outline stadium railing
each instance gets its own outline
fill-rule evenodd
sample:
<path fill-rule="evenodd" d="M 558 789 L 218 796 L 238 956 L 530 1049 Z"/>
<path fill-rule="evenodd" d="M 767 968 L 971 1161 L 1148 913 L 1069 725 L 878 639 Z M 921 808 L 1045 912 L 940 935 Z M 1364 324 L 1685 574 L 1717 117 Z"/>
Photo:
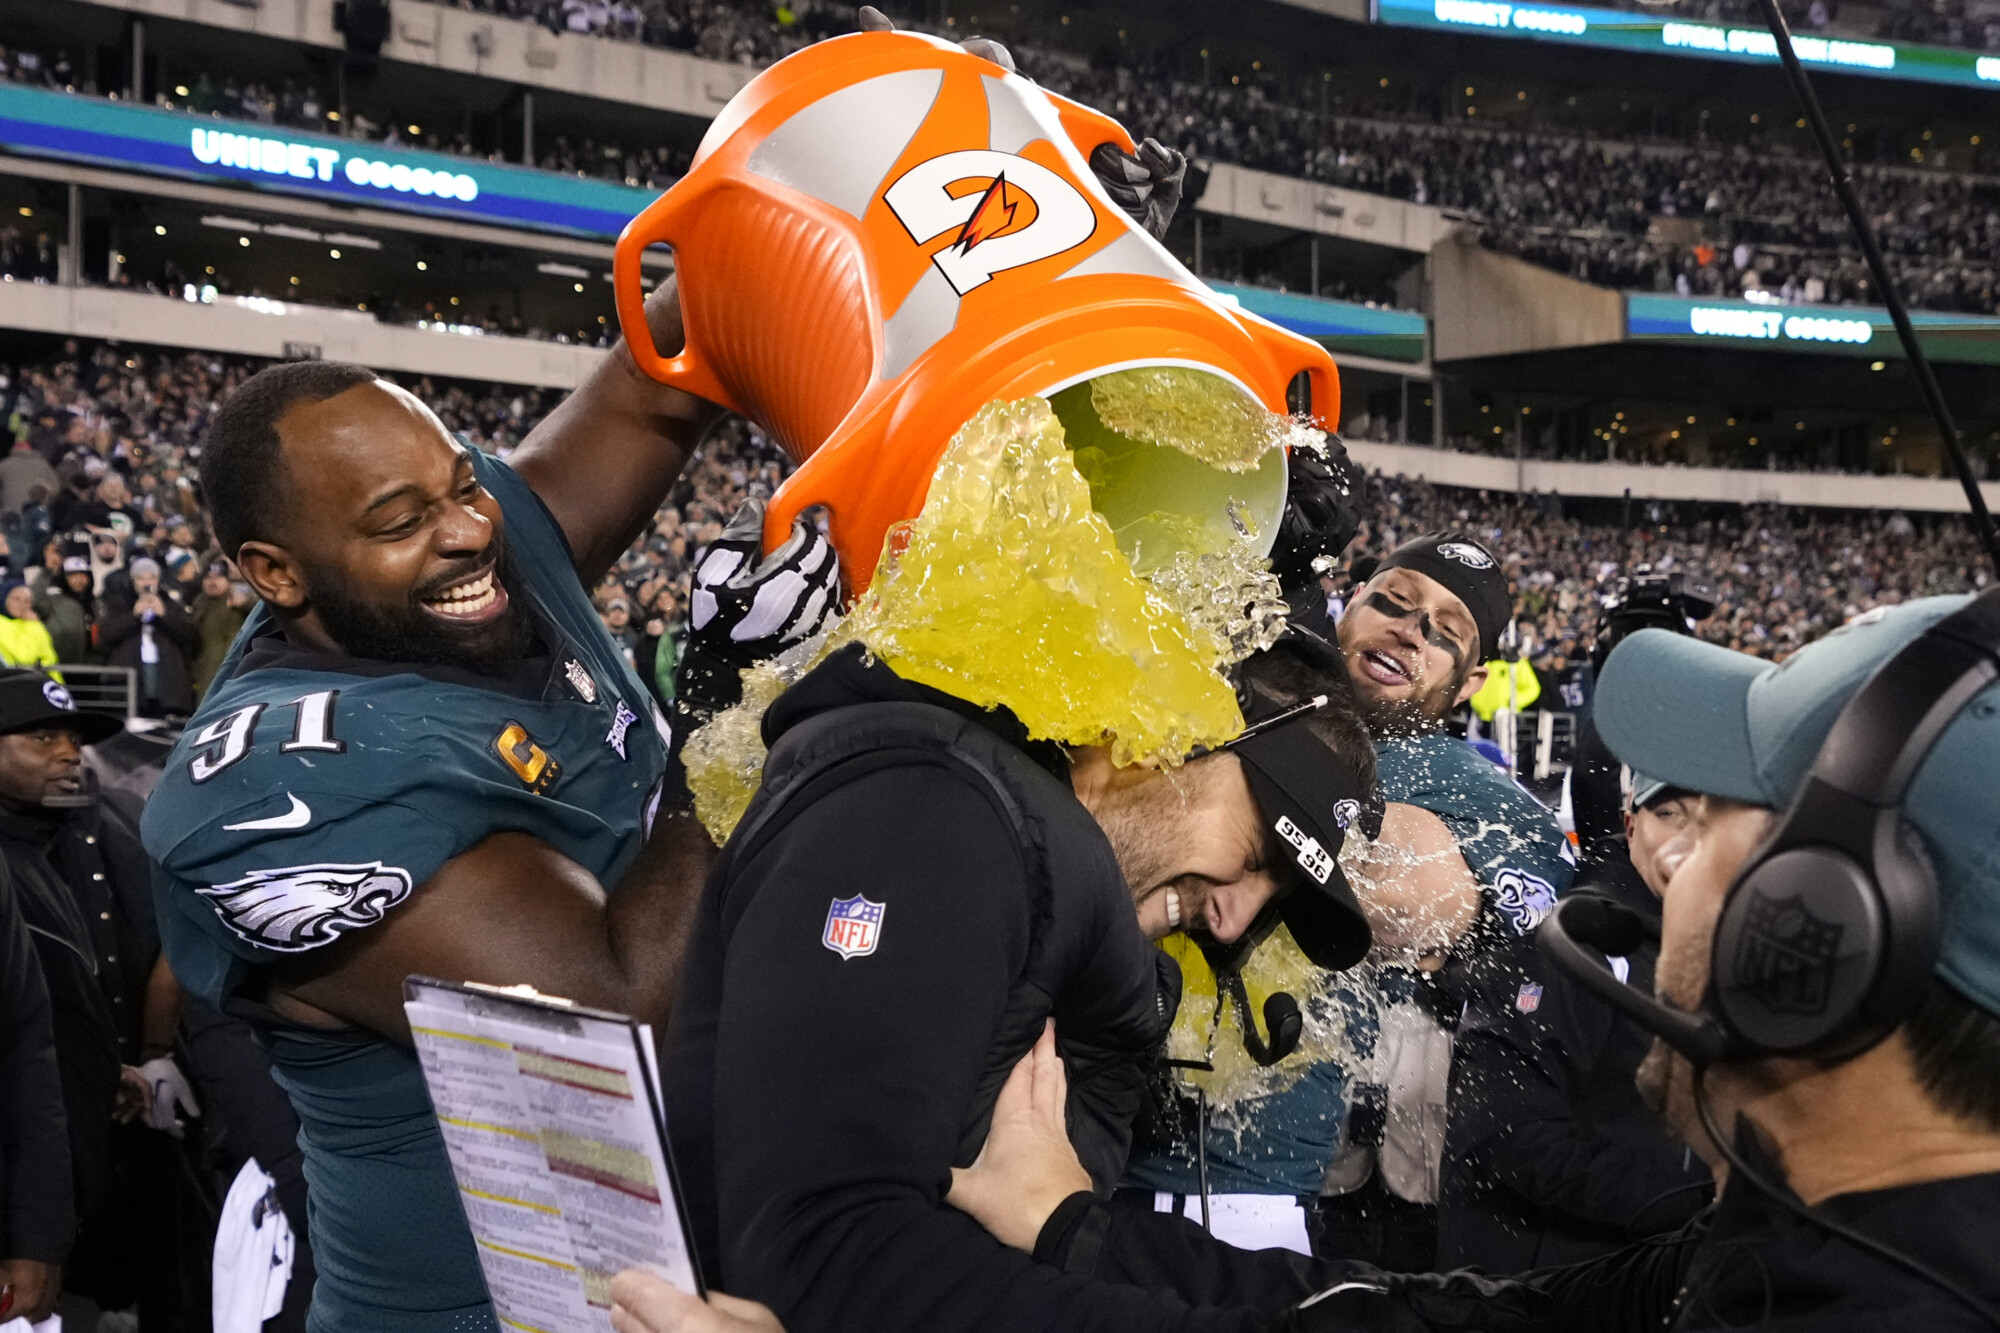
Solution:
<path fill-rule="evenodd" d="M 128 719 L 135 716 L 137 704 L 137 672 L 135 668 L 82 664 L 59 664 L 51 670 L 63 679 L 78 709 L 107 713 Z"/>

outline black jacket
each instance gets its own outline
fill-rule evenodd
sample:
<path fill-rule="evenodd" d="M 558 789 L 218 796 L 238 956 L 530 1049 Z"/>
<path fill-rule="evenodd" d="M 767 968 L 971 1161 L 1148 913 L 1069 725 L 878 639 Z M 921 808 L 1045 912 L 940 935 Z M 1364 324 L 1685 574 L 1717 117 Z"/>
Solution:
<path fill-rule="evenodd" d="M 1769 1196 L 1740 1174 L 1733 1174 L 1720 1200 L 1672 1234 L 1647 1239 L 1592 1261 L 1516 1275 L 1463 1300 L 1445 1287 L 1466 1285 L 1464 1275 L 1388 1279 L 1389 1288 L 1433 1330 L 1480 1329 L 1508 1333 L 1714 1333 L 1753 1328 L 1774 1333 L 1990 1333 L 1992 1325 L 1945 1289 L 1903 1266 L 1831 1234 Z M 1269 1311 L 1307 1301 L 1336 1284 L 1371 1278 L 1345 1261 L 1312 1260 L 1283 1250 L 1236 1250 L 1171 1215 L 1097 1205 L 1078 1195 L 1053 1213 L 1037 1242 L 1036 1257 L 1062 1272 L 1167 1289 L 1188 1302 L 1260 1306 Z M 1922 1263 L 1996 1310 L 2000 1303 L 2000 1172 L 1837 1196 L 1819 1205 L 1820 1214 Z M 1747 1131 L 1738 1136 L 1738 1148 L 1765 1180 L 1784 1190 L 1781 1171 Z"/>
<path fill-rule="evenodd" d="M 1438 1268 L 1478 1267 L 1505 1274 L 1590 1259 L 1644 1236 L 1675 1230 L 1707 1204 L 1712 1190 L 1709 1168 L 1671 1136 L 1636 1091 L 1634 1075 L 1652 1039 L 1540 956 L 1531 936 L 1507 939 L 1476 961 L 1453 1055 L 1439 1213 Z M 1641 914 L 1657 932 L 1660 905 L 1626 861 L 1623 876 L 1598 875 L 1590 887 Z M 1650 938 L 1625 959 L 1630 984 L 1650 993 L 1658 943 Z"/>
<path fill-rule="evenodd" d="M 0 806 L 0 854 L 7 861 L 21 914 L 34 940 L 49 996 L 65 1106 L 78 1212 L 87 1215 L 109 1171 L 111 1116 L 122 1064 L 137 1063 L 146 983 L 159 950 L 146 862 L 133 819 L 102 797 L 73 811 Z"/>
<path fill-rule="evenodd" d="M 4 860 L 0 860 L 0 1259 L 28 1259 L 60 1265 L 66 1258 L 77 1224 L 63 1095 L 51 1021 L 51 1008 L 34 942 L 18 910 L 13 885 Z"/>
<path fill-rule="evenodd" d="M 764 785 L 710 875 L 663 1053 L 671 1133 L 703 1268 L 721 1289 L 769 1303 L 791 1332 L 1242 1329 L 1257 1327 L 1249 1313 L 1192 1312 L 1172 1296 L 1069 1279 L 1004 1246 L 942 1202 L 951 1168 L 976 1157 L 1001 1083 L 1053 1015 L 1070 1077 L 1072 1138 L 1102 1188 L 1118 1176 L 1142 1088 L 1139 1058 L 1163 1036 L 1174 1006 L 1172 967 L 1144 939 L 1109 843 L 1069 787 L 1059 751 L 1029 744 L 1011 714 L 982 711 L 906 681 L 850 649 L 824 663 L 770 709 Z M 884 906 L 871 952 L 844 957 L 826 943 L 831 906 L 859 896 Z"/>
<path fill-rule="evenodd" d="M 164 713 L 191 714 L 194 704 L 192 661 L 200 652 L 199 631 L 185 608 L 163 588 L 159 596 L 165 610 L 153 619 L 154 642 L 158 650 L 158 675 L 154 699 Z M 107 587 L 103 616 L 97 627 L 98 649 L 109 666 L 142 668 L 143 637 L 147 622 L 132 610 L 137 599 L 131 594 L 115 595 Z"/>

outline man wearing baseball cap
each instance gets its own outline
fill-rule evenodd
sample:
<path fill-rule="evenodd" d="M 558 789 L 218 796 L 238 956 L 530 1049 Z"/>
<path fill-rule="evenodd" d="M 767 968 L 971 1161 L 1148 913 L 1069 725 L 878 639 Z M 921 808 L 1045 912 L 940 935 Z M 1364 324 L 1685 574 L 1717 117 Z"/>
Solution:
<path fill-rule="evenodd" d="M 122 731 L 120 717 L 78 709 L 65 686 L 37 670 L 0 670 L 0 853 L 34 942 L 50 996 L 80 1231 L 74 1251 L 62 1258 L 70 1286 L 115 1309 L 139 1298 L 149 1310 L 167 1294 L 150 1289 L 168 1232 L 156 1222 L 166 1203 L 135 1182 L 172 1179 L 171 1146 L 147 1129 L 176 1126 L 175 1107 L 192 1108 L 194 1098 L 169 1052 L 176 1015 L 170 979 L 154 976 L 160 953 L 147 868 L 137 829 L 137 813 L 102 797 L 82 761 L 82 750 Z M 151 1231 L 129 1231 L 143 1217 Z"/>
<path fill-rule="evenodd" d="M 1355 1025 L 1361 1049 L 1384 1074 L 1351 1088 L 1342 1151 L 1325 1171 L 1320 1253 L 1362 1258 L 1404 1271 L 1429 1269 L 1434 1259 L 1453 1017 L 1463 1008 L 1464 966 L 1489 945 L 1528 934 L 1571 883 L 1575 858 L 1553 815 L 1494 765 L 1444 729 L 1449 714 L 1480 688 L 1512 613 L 1507 575 L 1499 559 L 1473 535 L 1449 530 L 1423 534 L 1355 570 L 1359 582 L 1336 627 L 1309 615 L 1293 620 L 1298 633 L 1318 633 L 1338 644 L 1375 743 L 1385 812 L 1378 855 L 1365 867 L 1357 887 L 1375 930 L 1379 966 L 1354 989 L 1365 1015 Z"/>
<path fill-rule="evenodd" d="M 1731 1169 L 1718 1207 L 1683 1231 L 1681 1242 L 1632 1258 L 1605 1289 L 1577 1300 L 1617 1299 L 1653 1305 L 1630 1326 L 1660 1327 L 1678 1304 L 1671 1328 L 1953 1329 L 1992 1328 L 2000 1317 L 2000 964 L 2000 684 L 1988 684 L 1960 709 L 1917 768 L 1903 801 L 1903 818 L 1934 870 L 1942 912 L 1942 942 L 1929 986 L 1913 1015 L 1876 1043 L 1843 1058 L 1723 1057 L 1699 1074 L 1687 1056 L 1658 1041 L 1639 1072 L 1640 1089 L 1711 1165 L 1726 1157 L 1704 1127 L 1697 1095 L 1750 1172 Z M 1871 612 L 1777 665 L 1683 636 L 1645 629 L 1615 649 L 1600 679 L 1595 719 L 1611 751 L 1632 767 L 1700 795 L 1688 830 L 1662 854 L 1669 869 L 1655 991 L 1670 1010 L 1704 1011 L 1718 913 L 1732 882 L 1793 800 L 1842 709 L 1881 664 L 1969 601 L 1964 596 L 1930 598 Z"/>
<path fill-rule="evenodd" d="M 1224 748 L 1238 758 L 1264 830 L 1265 862 L 1278 871 L 1277 893 L 1246 931 L 1227 944 L 1192 926 L 1161 942 L 1182 970 L 1183 994 L 1165 1050 L 1169 1058 L 1205 1061 L 1215 1068 L 1152 1081 L 1153 1102 L 1141 1117 L 1132 1162 L 1116 1195 L 1121 1204 L 1208 1218 L 1213 1234 L 1245 1248 L 1283 1247 L 1310 1254 L 1310 1207 L 1337 1141 L 1346 1075 L 1319 1044 L 1300 1041 L 1309 1020 L 1317 1034 L 1341 1031 L 1334 987 L 1300 985 L 1355 965 L 1370 948 L 1370 927 L 1339 860 L 1350 830 L 1373 838 L 1383 819 L 1373 754 L 1338 653 L 1318 638 L 1289 632 L 1277 645 L 1244 661 L 1235 671 L 1247 732 Z"/>

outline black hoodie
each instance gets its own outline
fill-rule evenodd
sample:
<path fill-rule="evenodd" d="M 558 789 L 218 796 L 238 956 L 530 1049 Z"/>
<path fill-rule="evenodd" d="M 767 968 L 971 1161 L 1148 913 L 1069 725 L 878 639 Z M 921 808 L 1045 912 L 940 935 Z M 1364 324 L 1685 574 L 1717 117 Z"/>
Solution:
<path fill-rule="evenodd" d="M 980 1148 L 1000 1085 L 1053 1015 L 1070 1080 L 1070 1125 L 1082 1159 L 1105 1189 L 1121 1171 L 1142 1086 L 1139 1058 L 1165 1034 L 1177 996 L 1173 966 L 1145 941 L 1109 842 L 1070 788 L 1059 750 L 1028 743 L 1017 720 L 904 681 L 851 648 L 830 658 L 770 709 L 764 785 L 715 867 L 704 893 L 662 1058 L 669 1125 L 704 1271 L 719 1289 L 768 1303 L 792 1333 L 852 1331 L 1253 1329 L 1251 1312 L 1193 1311 L 1173 1296 L 1068 1277 L 1007 1248 L 943 1202 L 952 1165 L 969 1165 Z"/>

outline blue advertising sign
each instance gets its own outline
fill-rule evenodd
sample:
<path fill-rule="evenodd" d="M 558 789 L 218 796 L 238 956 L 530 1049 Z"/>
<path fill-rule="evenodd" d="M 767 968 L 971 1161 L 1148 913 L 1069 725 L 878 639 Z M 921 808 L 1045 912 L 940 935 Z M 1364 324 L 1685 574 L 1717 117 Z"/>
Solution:
<path fill-rule="evenodd" d="M 608 240 L 616 237 L 627 221 L 656 197 L 652 190 L 475 159 L 409 149 L 0 83 L 0 148 L 13 152 L 468 220 Z"/>
<path fill-rule="evenodd" d="M 1626 341 L 1690 345 L 1727 344 L 1752 349 L 1841 355 L 1884 361 L 1901 357 L 1901 346 L 1886 310 L 1874 307 L 1789 305 L 1633 294 L 1626 295 Z M 1910 318 L 1927 356 L 1935 361 L 2000 365 L 2000 316 L 1911 310 Z"/>
<path fill-rule="evenodd" d="M 1764 28 L 1697 21 L 1591 6 L 1511 3 L 1507 0 L 1373 0 L 1376 21 L 1382 24 L 1484 32 L 1494 36 L 1548 40 L 1587 46 L 1768 64 L 1778 63 L 1775 38 Z M 2000 89 L 2000 56 L 1985 56 L 1969 50 L 1901 42 L 1856 40 L 1795 32 L 1792 40 L 1802 63 L 1811 67 L 1880 77 Z"/>

